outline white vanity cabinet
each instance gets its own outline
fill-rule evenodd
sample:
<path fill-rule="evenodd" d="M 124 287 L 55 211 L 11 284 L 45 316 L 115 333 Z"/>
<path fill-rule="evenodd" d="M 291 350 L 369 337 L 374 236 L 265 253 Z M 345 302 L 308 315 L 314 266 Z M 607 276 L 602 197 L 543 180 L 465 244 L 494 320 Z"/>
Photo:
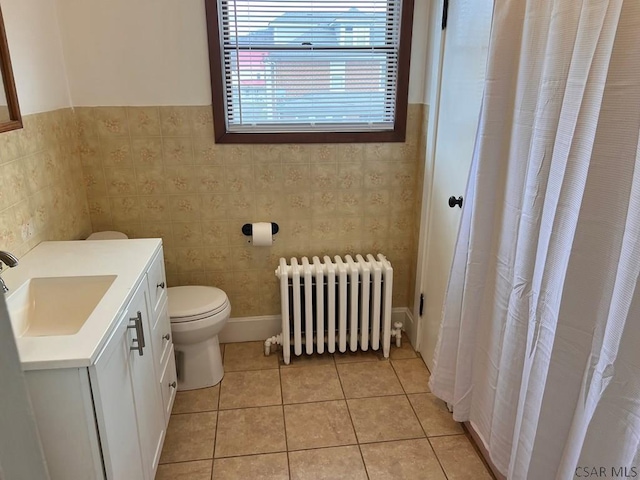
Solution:
<path fill-rule="evenodd" d="M 52 480 L 87 479 L 132 480 L 152 480 L 155 476 L 176 391 L 175 363 L 167 307 L 166 283 L 161 247 L 146 271 L 142 272 L 124 311 L 120 313 L 108 339 L 91 366 L 84 368 L 60 368 L 45 370 L 30 370 L 25 373 L 47 462 Z"/>

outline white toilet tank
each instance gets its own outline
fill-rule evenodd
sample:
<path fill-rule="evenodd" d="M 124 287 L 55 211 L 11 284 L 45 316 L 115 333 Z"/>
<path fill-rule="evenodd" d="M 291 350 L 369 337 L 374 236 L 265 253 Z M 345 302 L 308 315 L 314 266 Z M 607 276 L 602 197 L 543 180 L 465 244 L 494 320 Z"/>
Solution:
<path fill-rule="evenodd" d="M 127 235 L 121 232 L 115 231 L 103 231 L 97 232 L 91 234 L 86 240 L 111 240 L 124 239 L 128 239 Z"/>

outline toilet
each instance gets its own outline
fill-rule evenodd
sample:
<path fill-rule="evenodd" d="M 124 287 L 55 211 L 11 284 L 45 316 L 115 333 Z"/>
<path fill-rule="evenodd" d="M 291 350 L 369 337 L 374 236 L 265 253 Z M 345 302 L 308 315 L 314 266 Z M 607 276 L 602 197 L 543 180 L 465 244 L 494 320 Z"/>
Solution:
<path fill-rule="evenodd" d="M 222 380 L 224 373 L 218 335 L 229 319 L 231 311 L 230 303 L 227 296 L 223 290 L 214 287 L 202 286 L 180 286 L 168 288 L 168 306 L 172 333 L 178 369 L 178 390 L 190 390 L 214 386 Z"/>
<path fill-rule="evenodd" d="M 191 390 L 214 386 L 222 380 L 224 372 L 219 344 L 218 335 L 229 319 L 231 311 L 230 303 L 225 292 L 219 288 L 204 286 L 180 286 L 168 288 L 168 309 L 178 372 L 178 390 Z M 129 238 L 125 233 L 113 231 L 102 231 L 91 234 L 86 240 L 116 240 Z"/>

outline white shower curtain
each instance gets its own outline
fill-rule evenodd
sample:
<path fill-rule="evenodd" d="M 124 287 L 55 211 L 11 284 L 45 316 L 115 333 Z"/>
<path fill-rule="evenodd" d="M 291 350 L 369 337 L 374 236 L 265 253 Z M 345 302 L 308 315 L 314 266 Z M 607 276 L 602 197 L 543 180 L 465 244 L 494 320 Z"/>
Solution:
<path fill-rule="evenodd" d="M 454 419 L 471 422 L 484 441 L 497 468 L 511 479 L 619 478 L 624 471 L 630 479 L 640 474 L 640 0 L 496 0 L 483 107 L 471 172 L 430 385 L 435 394 L 453 405 Z"/>

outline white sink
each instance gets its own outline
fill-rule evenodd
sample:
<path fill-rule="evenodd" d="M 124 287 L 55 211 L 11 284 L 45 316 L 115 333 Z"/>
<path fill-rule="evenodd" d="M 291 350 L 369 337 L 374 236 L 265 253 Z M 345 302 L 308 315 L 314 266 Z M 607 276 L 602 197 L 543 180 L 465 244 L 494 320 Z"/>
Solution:
<path fill-rule="evenodd" d="M 73 335 L 79 331 L 116 278 L 116 275 L 96 276 L 48 277 L 32 278 L 11 294 L 7 301 L 8 308 L 16 337 Z"/>

